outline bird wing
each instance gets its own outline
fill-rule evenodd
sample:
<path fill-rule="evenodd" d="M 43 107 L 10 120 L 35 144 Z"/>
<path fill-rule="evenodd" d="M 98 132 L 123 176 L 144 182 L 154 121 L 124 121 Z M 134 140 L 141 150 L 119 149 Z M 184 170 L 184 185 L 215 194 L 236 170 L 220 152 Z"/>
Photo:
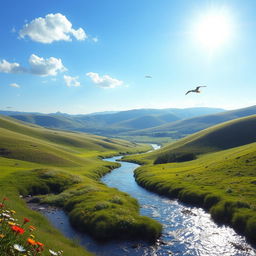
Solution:
<path fill-rule="evenodd" d="M 202 87 L 208 87 L 206 86 L 199 86 L 195 88 L 198 89 Z"/>
<path fill-rule="evenodd" d="M 185 95 L 186 95 L 191 92 L 192 92 L 192 90 L 188 90 L 190 91 L 187 91 Z"/>
<path fill-rule="evenodd" d="M 149 75 L 145 75 L 145 78 L 151 78 L 153 77 Z"/>

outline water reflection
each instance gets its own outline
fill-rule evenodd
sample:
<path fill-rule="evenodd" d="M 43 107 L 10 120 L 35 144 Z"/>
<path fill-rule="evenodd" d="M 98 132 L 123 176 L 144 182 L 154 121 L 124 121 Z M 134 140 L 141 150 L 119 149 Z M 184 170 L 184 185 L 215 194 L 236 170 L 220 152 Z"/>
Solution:
<path fill-rule="evenodd" d="M 140 211 L 142 215 L 151 217 L 162 223 L 164 228 L 162 236 L 154 246 L 150 245 L 144 242 L 128 242 L 114 241 L 107 243 L 98 243 L 86 235 L 75 231 L 70 225 L 67 217 L 63 211 L 57 210 L 52 212 L 48 211 L 44 211 L 44 213 L 58 229 L 59 229 L 67 236 L 71 238 L 75 238 L 90 251 L 100 256 L 124 256 L 128 255 L 137 256 L 166 256 L 168 255 L 179 256 L 251 256 L 256 255 L 256 251 L 246 242 L 245 238 L 238 235 L 231 228 L 224 226 L 218 226 L 211 220 L 210 215 L 200 208 L 192 207 L 177 202 L 177 200 L 170 200 L 147 191 L 136 184 L 133 176 L 133 172 L 139 165 L 133 163 L 121 162 L 122 166 L 114 170 L 101 179 L 107 185 L 128 193 L 139 201 L 141 207 Z M 104 160 L 114 162 L 122 157 L 115 157 Z"/>
<path fill-rule="evenodd" d="M 138 165 L 130 163 L 123 163 L 121 167 L 115 170 L 111 173 L 105 176 L 102 180 L 108 186 L 117 188 L 122 191 L 129 193 L 132 197 L 137 198 L 141 206 L 141 214 L 155 219 L 162 223 L 164 227 L 163 233 L 158 245 L 153 248 L 144 248 L 142 255 L 171 255 L 184 256 L 188 255 L 213 256 L 235 256 L 256 255 L 256 251 L 246 242 L 245 238 L 238 235 L 231 228 L 224 226 L 219 226 L 212 221 L 210 215 L 202 209 L 185 205 L 180 203 L 176 200 L 171 200 L 157 195 L 153 193 L 149 192 L 137 185 L 134 179 L 132 170 L 136 169 Z M 119 156 L 105 160 L 109 161 L 118 160 Z"/>

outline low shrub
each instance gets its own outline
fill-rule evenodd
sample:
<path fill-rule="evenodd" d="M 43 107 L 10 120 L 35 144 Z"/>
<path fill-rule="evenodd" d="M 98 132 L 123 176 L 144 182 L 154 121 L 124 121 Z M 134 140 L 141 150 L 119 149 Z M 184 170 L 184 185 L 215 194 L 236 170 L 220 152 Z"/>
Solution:
<path fill-rule="evenodd" d="M 163 154 L 157 157 L 155 161 L 154 160 L 154 164 L 161 164 L 175 162 L 180 162 L 191 161 L 196 159 L 196 154 L 194 153 L 172 153 L 170 154 Z"/>

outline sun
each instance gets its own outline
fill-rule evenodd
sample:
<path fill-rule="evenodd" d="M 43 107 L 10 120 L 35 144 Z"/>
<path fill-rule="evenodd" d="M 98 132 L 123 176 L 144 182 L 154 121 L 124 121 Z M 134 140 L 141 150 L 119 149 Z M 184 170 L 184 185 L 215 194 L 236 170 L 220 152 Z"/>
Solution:
<path fill-rule="evenodd" d="M 232 21 L 230 14 L 226 11 L 222 10 L 212 10 L 199 16 L 198 19 L 195 23 L 193 29 L 193 35 L 198 43 L 199 42 L 201 46 L 209 50 L 213 50 L 218 48 L 227 43 L 231 38 L 233 30 L 233 26 Z"/>

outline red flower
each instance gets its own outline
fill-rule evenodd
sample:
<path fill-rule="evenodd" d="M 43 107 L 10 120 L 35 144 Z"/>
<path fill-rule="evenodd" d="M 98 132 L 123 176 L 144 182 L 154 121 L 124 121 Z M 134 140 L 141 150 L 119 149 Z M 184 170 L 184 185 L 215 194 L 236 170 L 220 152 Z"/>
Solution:
<path fill-rule="evenodd" d="M 18 226 L 14 225 L 12 225 L 11 228 L 13 231 L 19 234 L 22 234 L 26 231 L 24 229 Z"/>
<path fill-rule="evenodd" d="M 44 244 L 38 241 L 36 242 L 38 246 L 39 245 L 41 247 L 45 246 L 44 245 Z"/>
<path fill-rule="evenodd" d="M 8 198 L 6 197 L 4 197 L 3 200 L 4 201 L 8 200 Z"/>
<path fill-rule="evenodd" d="M 0 203 L 0 208 L 3 208 L 4 206 L 4 204 L 2 203 Z"/>
<path fill-rule="evenodd" d="M 27 218 L 24 218 L 24 223 L 23 221 L 24 224 L 28 222 L 29 222 L 31 221 Z"/>

